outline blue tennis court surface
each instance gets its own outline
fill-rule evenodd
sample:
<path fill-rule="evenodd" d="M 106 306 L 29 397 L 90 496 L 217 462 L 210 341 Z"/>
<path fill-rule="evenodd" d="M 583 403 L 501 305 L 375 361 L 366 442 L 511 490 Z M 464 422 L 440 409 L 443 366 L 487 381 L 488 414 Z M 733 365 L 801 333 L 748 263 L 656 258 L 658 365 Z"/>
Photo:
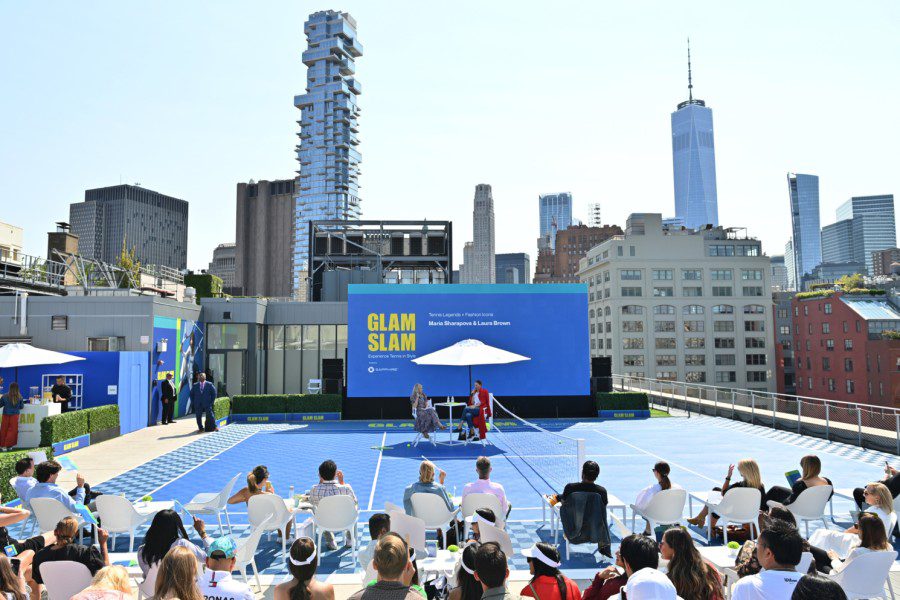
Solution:
<path fill-rule="evenodd" d="M 540 492 L 549 492 L 554 487 L 551 480 L 540 473 L 555 464 L 575 476 L 573 457 L 565 455 L 569 446 L 529 429 L 508 428 L 503 436 L 491 435 L 498 445 L 434 446 L 425 441 L 414 447 L 408 422 L 329 422 L 304 425 L 258 425 L 234 424 L 144 464 L 97 487 L 105 493 L 125 494 L 131 501 L 152 493 L 154 500 L 177 499 L 185 503 L 198 493 L 219 491 L 237 472 L 242 474 L 236 490 L 245 484 L 245 474 L 258 464 L 266 464 L 277 493 L 287 498 L 291 484 L 299 494 L 318 482 L 317 467 L 324 459 L 334 459 L 358 497 L 361 514 L 358 530 L 364 544 L 368 542 L 366 522 L 370 514 L 383 510 L 386 500 L 401 505 L 404 487 L 416 480 L 423 455 L 447 472 L 446 485 L 451 493 L 461 494 L 464 484 L 475 479 L 474 460 L 482 454 L 492 457 L 493 480 L 503 484 L 513 508 L 507 529 L 517 550 L 539 540 L 550 541 L 549 525 L 542 526 Z M 721 484 L 729 464 L 747 456 L 758 460 L 766 486 L 785 485 L 784 472 L 797 468 L 801 456 L 815 452 L 823 461 L 823 475 L 831 478 L 837 488 L 856 487 L 881 478 L 884 461 L 895 456 L 713 417 L 674 417 L 635 421 L 540 421 L 541 425 L 567 436 L 585 439 L 587 457 L 601 464 L 600 484 L 629 504 L 640 490 L 654 482 L 650 469 L 657 460 L 665 460 L 672 466 L 671 479 L 688 490 L 706 490 Z M 278 538 L 273 536 L 262 541 L 256 561 L 262 572 L 273 574 L 285 572 Z M 349 549 L 324 553 L 320 572 L 351 572 Z M 598 556 L 589 545 L 576 546 L 565 569 L 595 568 Z M 229 509 L 235 536 L 248 535 L 245 504 Z M 847 521 L 851 502 L 835 499 L 835 511 Z M 513 558 L 513 569 L 528 569 L 523 556 Z M 115 551 L 127 551 L 127 536 L 120 536 Z M 503 442 L 505 436 L 515 436 L 516 454 Z M 218 535 L 214 519 L 207 521 L 211 535 Z M 447 432 L 438 432 L 438 439 L 447 439 Z M 540 465 L 537 472 L 528 465 Z"/>

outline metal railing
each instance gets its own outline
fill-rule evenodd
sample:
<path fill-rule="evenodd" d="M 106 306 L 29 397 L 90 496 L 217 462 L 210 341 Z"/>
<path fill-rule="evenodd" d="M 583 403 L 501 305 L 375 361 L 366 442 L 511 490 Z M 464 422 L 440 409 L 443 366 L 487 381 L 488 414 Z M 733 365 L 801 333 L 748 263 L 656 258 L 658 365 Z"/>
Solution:
<path fill-rule="evenodd" d="M 701 414 L 721 417 L 773 428 L 893 453 L 900 454 L 900 409 L 818 398 L 750 390 L 719 387 L 687 382 L 661 380 L 619 375 L 612 375 L 612 385 L 615 390 L 646 392 L 652 404 L 671 412 L 672 408 Z"/>
<path fill-rule="evenodd" d="M 0 286 L 27 291 L 30 288 L 57 293 L 62 293 L 66 268 L 65 264 L 25 254 L 19 254 L 16 259 L 0 260 Z"/>

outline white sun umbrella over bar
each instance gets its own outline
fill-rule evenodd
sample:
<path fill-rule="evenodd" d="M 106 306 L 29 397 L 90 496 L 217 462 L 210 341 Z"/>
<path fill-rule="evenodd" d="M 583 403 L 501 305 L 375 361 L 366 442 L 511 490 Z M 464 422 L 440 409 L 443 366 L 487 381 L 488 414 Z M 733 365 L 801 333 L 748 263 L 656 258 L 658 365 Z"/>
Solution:
<path fill-rule="evenodd" d="M 446 366 L 468 366 L 469 390 L 472 386 L 471 375 L 471 366 L 476 365 L 508 364 L 532 359 L 528 357 L 488 345 L 476 339 L 464 339 L 450 346 L 413 359 L 412 362 L 421 365 Z"/>
<path fill-rule="evenodd" d="M 59 352 L 38 348 L 26 343 L 12 343 L 0 347 L 0 369 L 13 368 L 17 370 L 14 378 L 18 379 L 18 367 L 61 364 L 85 360 L 85 358 Z"/>

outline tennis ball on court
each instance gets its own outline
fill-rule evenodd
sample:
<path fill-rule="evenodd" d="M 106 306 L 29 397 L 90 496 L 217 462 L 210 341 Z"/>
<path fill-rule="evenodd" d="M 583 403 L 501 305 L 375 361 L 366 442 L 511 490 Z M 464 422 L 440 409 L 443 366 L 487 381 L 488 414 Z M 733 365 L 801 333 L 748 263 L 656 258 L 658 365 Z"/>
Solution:
<path fill-rule="evenodd" d="M 411 447 L 411 444 L 409 443 L 406 444 L 407 447 Z"/>

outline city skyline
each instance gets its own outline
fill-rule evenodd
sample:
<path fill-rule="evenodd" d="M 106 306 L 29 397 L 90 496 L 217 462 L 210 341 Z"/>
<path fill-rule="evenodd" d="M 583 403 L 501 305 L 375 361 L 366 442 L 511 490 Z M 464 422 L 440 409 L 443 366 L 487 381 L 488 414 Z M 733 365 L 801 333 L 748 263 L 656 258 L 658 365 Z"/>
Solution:
<path fill-rule="evenodd" d="M 441 25 L 425 33 L 412 25 L 435 16 L 434 9 L 405 2 L 378 8 L 352 0 L 338 5 L 294 6 L 286 2 L 251 8 L 233 4 L 161 5 L 153 12 L 102 2 L 80 11 L 63 5 L 51 13 L 29 5 L 5 5 L 0 12 L 13 31 L 6 41 L 18 59 L 5 65 L 14 84 L 0 102 L 1 109 L 18 117 L 5 123 L 0 150 L 8 197 L 30 199 L 2 212 L 0 219 L 25 227 L 25 252 L 42 254 L 45 233 L 88 188 L 135 182 L 192 203 L 187 266 L 203 269 L 218 244 L 233 241 L 233 185 L 263 174 L 276 179 L 293 175 L 298 113 L 291 99 L 304 88 L 305 71 L 299 57 L 305 48 L 302 24 L 317 9 L 341 9 L 355 17 L 368 54 L 356 69 L 366 85 L 361 149 L 366 161 L 360 180 L 367 218 L 444 218 L 465 224 L 470 187 L 483 180 L 492 184 L 497 202 L 497 252 L 532 252 L 538 232 L 532 213 L 521 209 L 544 190 L 567 189 L 578 197 L 572 217 L 585 219 L 588 202 L 602 203 L 605 222 L 622 224 L 631 210 L 672 214 L 672 173 L 669 113 L 684 93 L 684 38 L 691 36 L 695 80 L 704 97 L 715 99 L 719 222 L 725 226 L 747 226 L 769 255 L 780 254 L 791 227 L 784 201 L 784 172 L 816 172 L 822 180 L 821 211 L 827 216 L 849 197 L 898 193 L 900 177 L 892 166 L 892 142 L 900 128 L 895 110 L 900 91 L 885 75 L 900 57 L 895 44 L 898 7 L 886 1 L 848 15 L 834 4 L 809 12 L 801 6 L 778 7 L 782 18 L 771 19 L 774 3 L 753 11 L 701 2 L 686 9 L 662 6 L 642 27 L 620 27 L 642 12 L 632 7 L 579 5 L 575 30 L 547 25 L 547 11 L 538 5 L 516 5 L 514 24 L 504 35 L 504 53 L 492 52 L 497 40 L 486 34 L 507 22 L 511 3 L 480 7 L 481 19 L 471 24 L 464 9 L 441 14 Z M 582 111 L 546 110 L 546 106 L 569 106 L 570 90 L 545 81 L 595 71 L 599 59 L 604 76 L 581 79 L 593 116 L 586 120 Z M 78 41 L 65 53 L 51 52 L 27 32 L 39 18 L 50 36 Z M 45 176 L 53 168 L 54 193 L 33 196 L 31 183 Z M 443 50 L 411 57 L 408 47 L 425 42 Z M 551 44 L 574 48 L 576 57 L 561 63 Z M 262 19 L 273 24 L 265 31 L 245 27 L 247 21 Z M 866 111 L 852 109 L 862 88 L 866 93 Z M 808 26 L 799 30 L 786 24 L 800 16 Z M 760 50 L 760 33 L 777 42 Z M 49 147 L 66 161 L 47 162 Z M 160 35 L 172 42 L 162 47 L 149 41 Z M 454 33 L 461 27 L 471 28 L 464 41 Z M 219 44 L 222 37 L 242 40 L 233 46 Z M 542 35 L 546 43 L 534 47 L 533 36 Z"/>

